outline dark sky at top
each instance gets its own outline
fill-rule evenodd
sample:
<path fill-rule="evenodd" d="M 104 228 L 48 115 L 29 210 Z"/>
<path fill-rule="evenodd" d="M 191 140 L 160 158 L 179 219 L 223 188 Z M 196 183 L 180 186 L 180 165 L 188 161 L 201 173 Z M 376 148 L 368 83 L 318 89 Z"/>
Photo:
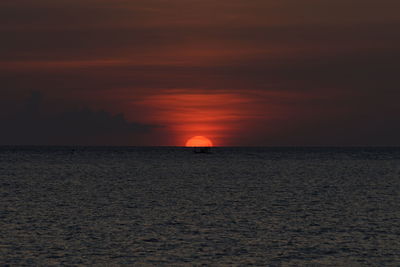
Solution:
<path fill-rule="evenodd" d="M 217 145 L 266 145 L 385 146 L 400 145 L 400 67 L 400 1 L 396 0 L 228 0 L 15 0 L 0 2 L 0 145 L 182 145 L 193 135 L 206 135 Z"/>

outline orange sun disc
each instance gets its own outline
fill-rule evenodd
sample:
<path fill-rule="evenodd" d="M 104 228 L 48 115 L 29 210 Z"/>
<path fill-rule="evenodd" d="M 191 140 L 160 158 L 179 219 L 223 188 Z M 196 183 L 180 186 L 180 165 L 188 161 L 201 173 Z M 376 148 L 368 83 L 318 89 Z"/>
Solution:
<path fill-rule="evenodd" d="M 213 143 L 207 138 L 203 136 L 197 136 L 190 138 L 186 143 L 186 147 L 212 147 L 213 145 Z"/>

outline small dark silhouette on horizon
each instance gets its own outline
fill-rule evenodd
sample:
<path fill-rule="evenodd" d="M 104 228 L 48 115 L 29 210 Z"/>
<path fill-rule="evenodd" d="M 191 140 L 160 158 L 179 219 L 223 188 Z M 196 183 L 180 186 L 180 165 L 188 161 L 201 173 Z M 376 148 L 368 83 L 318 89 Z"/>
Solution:
<path fill-rule="evenodd" d="M 209 147 L 194 147 L 193 150 L 194 153 L 203 153 L 210 154 L 211 152 L 211 148 Z"/>

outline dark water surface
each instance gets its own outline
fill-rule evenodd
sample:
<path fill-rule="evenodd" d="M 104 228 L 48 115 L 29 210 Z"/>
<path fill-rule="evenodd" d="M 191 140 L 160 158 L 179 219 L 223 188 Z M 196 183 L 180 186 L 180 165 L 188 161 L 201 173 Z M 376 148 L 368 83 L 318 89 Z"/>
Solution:
<path fill-rule="evenodd" d="M 212 154 L 195 154 L 184 148 L 23 148 L 1 147 L 0 155 L 0 263 L 7 265 L 109 265 L 128 264 L 165 266 L 201 265 L 322 266 L 400 266 L 400 149 L 380 148 L 347 149 L 319 148 L 216 148 Z"/>

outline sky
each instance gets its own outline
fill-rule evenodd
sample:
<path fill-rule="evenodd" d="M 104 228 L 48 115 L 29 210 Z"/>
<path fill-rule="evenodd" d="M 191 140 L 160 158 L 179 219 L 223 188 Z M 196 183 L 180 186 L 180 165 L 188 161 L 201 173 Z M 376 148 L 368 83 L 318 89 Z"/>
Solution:
<path fill-rule="evenodd" d="M 201 135 L 208 137 L 216 146 L 400 146 L 400 140 L 400 14 L 400 1 L 393 0 L 128 0 L 14 0 L 0 2 L 0 145 L 121 145 L 144 146 L 183 146 L 190 137 Z"/>

